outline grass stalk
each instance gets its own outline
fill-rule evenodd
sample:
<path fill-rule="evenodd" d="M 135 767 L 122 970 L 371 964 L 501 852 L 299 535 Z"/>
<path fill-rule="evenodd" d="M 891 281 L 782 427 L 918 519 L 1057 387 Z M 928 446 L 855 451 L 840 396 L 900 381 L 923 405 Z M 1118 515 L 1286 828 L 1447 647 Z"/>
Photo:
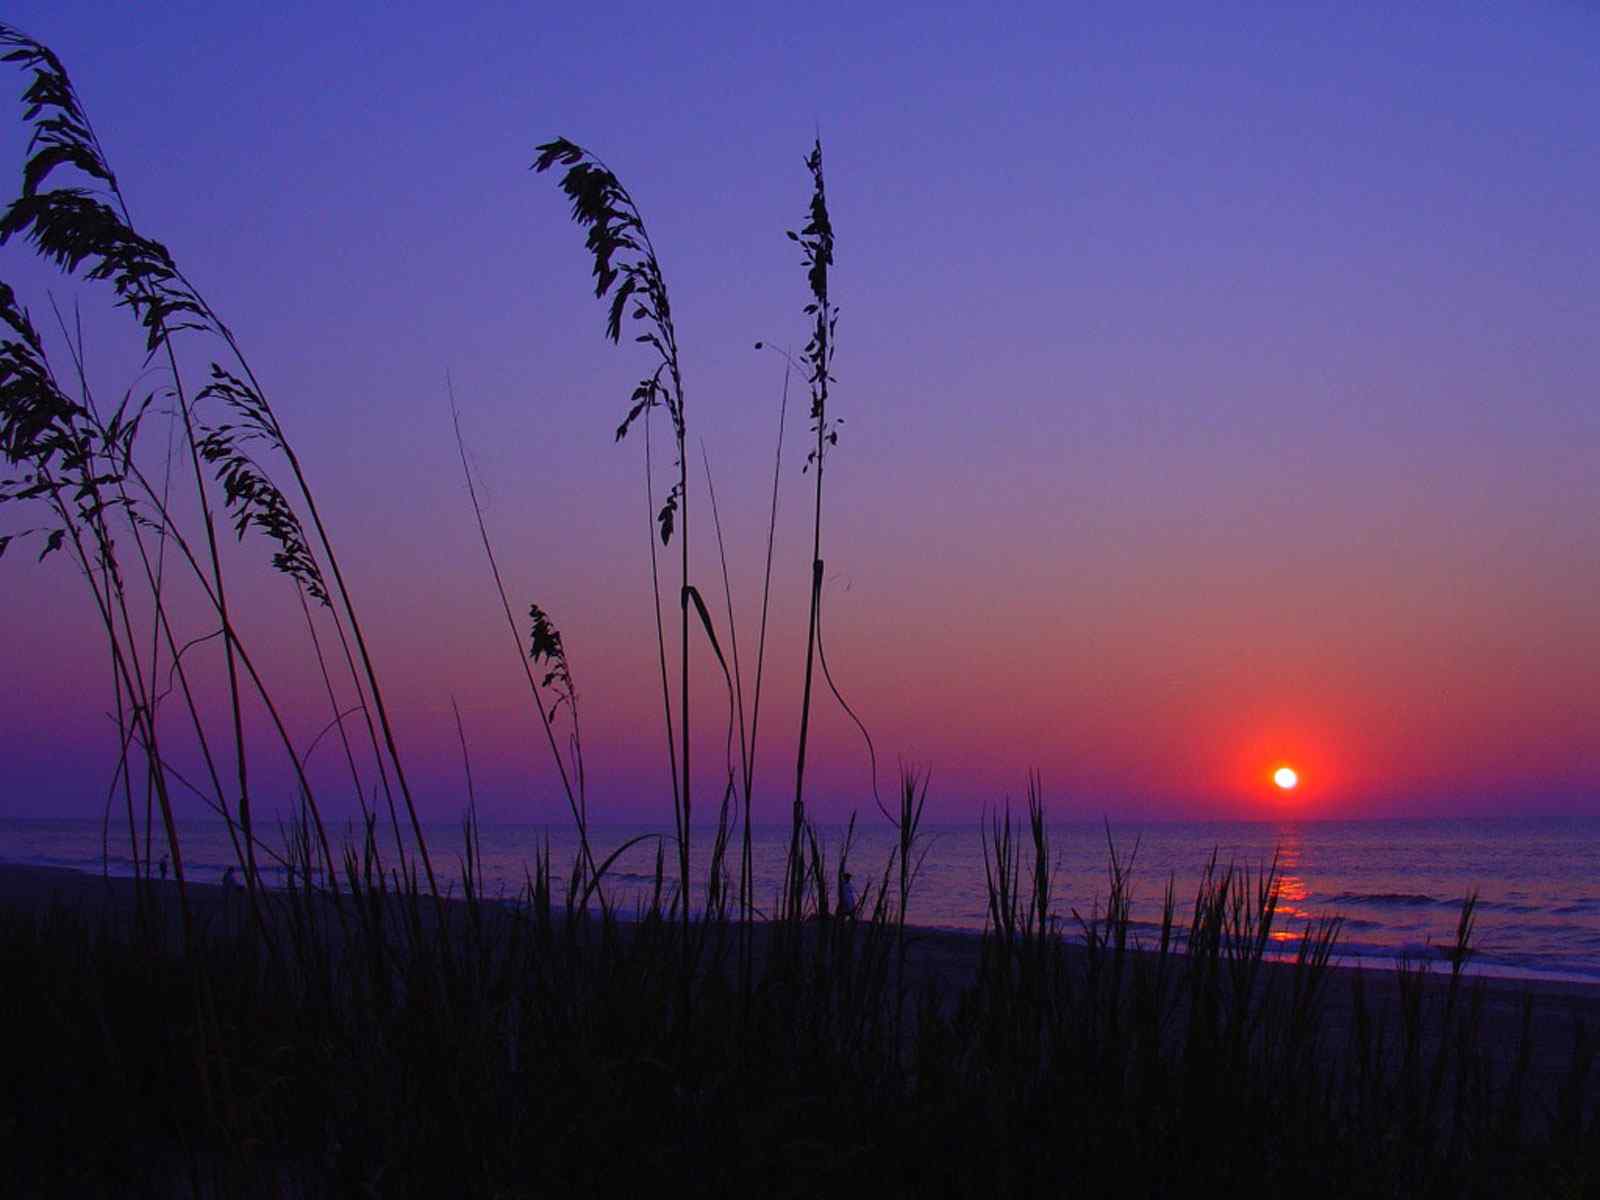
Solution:
<path fill-rule="evenodd" d="M 535 711 L 555 763 L 565 796 L 580 839 L 580 852 L 586 868 L 591 875 L 595 872 L 595 862 L 589 839 L 586 807 L 580 794 L 581 776 L 580 763 L 574 763 L 574 773 L 570 775 L 556 741 L 551 719 L 545 708 L 532 668 L 532 656 L 523 653 L 521 634 L 513 617 L 503 579 L 488 531 L 467 456 L 453 384 L 447 379 L 452 424 L 469 499 L 501 607 L 526 678 Z M 571 709 L 576 723 L 575 703 Z"/>
<path fill-rule="evenodd" d="M 803 355 L 809 367 L 812 430 L 817 441 L 808 458 L 808 467 L 814 468 L 813 549 L 806 652 L 799 732 L 797 740 L 795 796 L 792 815 L 791 862 L 798 865 L 801 831 L 806 819 L 804 786 L 824 562 L 821 553 L 824 466 L 827 447 L 837 443 L 837 431 L 827 415 L 836 316 L 829 300 L 829 271 L 833 264 L 834 238 L 826 203 L 820 137 L 805 163 L 814 183 L 808 222 L 798 234 L 792 231 L 787 235 L 801 246 L 812 299 L 805 310 L 813 319 L 813 331 Z M 796 899 L 798 884 L 788 889 L 791 903 Z"/>

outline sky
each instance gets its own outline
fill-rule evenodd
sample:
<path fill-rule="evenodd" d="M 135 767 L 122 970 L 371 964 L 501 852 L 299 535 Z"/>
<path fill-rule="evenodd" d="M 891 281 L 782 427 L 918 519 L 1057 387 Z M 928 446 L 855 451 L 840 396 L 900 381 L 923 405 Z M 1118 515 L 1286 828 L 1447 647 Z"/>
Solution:
<path fill-rule="evenodd" d="M 71 73 L 143 232 L 162 241 L 238 337 L 301 457 L 350 580 L 425 818 L 454 820 L 467 798 L 457 706 L 480 811 L 491 821 L 559 821 L 567 808 L 523 678 L 527 605 L 537 601 L 562 629 L 579 690 L 590 806 L 600 820 L 671 820 L 650 582 L 642 430 L 613 439 L 648 353 L 606 343 L 585 249 L 554 178 L 529 172 L 537 144 L 564 135 L 598 154 L 634 193 L 660 255 L 682 346 L 691 455 L 691 573 L 728 641 L 724 586 L 704 500 L 707 459 L 720 505 L 748 704 L 785 364 L 753 343 L 804 347 L 806 276 L 793 242 L 810 197 L 804 156 L 820 135 L 837 246 L 834 412 L 843 420 L 823 499 L 824 641 L 834 680 L 871 733 L 884 792 L 901 765 L 931 772 L 930 815 L 965 821 L 1022 792 L 1032 768 L 1059 816 L 1333 818 L 1599 812 L 1600 394 L 1599 11 L 1588 5 L 1147 5 L 689 6 L 425 5 L 22 2 L 4 18 L 54 48 Z M 17 542 L 3 560 L 0 816 L 99 815 L 117 757 L 108 660 L 83 578 Z M 804 664 L 811 535 L 804 385 L 790 380 L 756 781 L 757 819 L 788 819 Z M 226 551 L 241 624 L 330 813 L 354 812 L 298 602 L 254 536 Z M 19 243 L 0 249 L 0 274 L 55 334 L 49 304 L 80 308 L 92 385 L 105 397 L 162 383 L 102 291 L 51 274 Z M 855 727 L 824 688 L 815 699 L 807 795 L 819 815 L 872 814 L 870 757 Z M 721 796 L 729 704 L 715 662 L 699 640 L 691 650 L 697 803 Z M 508 631 L 478 536 L 451 427 L 450 389 L 519 629 Z M 293 796 L 258 705 L 249 711 L 258 806 Z M 220 654 L 204 643 L 192 657 L 225 746 Z M 16 189 L 26 140 L 16 106 L 0 134 L 0 175 Z M 672 452 L 657 425 L 655 505 Z M 1281 764 L 1301 772 L 1292 795 L 1270 785 Z M 0 533 L 29 527 L 29 513 L 0 511 Z M 662 564 L 673 625 L 676 548 Z"/>

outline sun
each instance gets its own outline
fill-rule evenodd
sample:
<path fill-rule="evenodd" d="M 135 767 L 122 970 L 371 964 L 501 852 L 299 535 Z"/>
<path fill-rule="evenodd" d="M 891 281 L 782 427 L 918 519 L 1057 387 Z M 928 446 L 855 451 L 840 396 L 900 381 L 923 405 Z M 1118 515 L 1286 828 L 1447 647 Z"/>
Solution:
<path fill-rule="evenodd" d="M 1272 777 L 1275 784 L 1280 790 L 1287 791 L 1293 790 L 1297 786 L 1299 779 L 1297 772 L 1289 766 L 1281 766 L 1275 770 Z"/>

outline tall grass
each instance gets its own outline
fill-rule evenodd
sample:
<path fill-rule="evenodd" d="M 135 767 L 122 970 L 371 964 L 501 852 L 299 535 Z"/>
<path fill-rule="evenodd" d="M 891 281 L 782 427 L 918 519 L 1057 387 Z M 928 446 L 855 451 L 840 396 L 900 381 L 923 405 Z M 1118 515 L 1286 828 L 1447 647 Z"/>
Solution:
<path fill-rule="evenodd" d="M 353 846 L 346 856 L 348 922 L 301 869 L 296 889 L 263 893 L 277 943 L 250 936 L 250 916 L 212 892 L 199 897 L 190 952 L 171 921 L 119 926 L 116 907 L 0 915 L 0 960 L 16 987 L 0 1040 L 12 1083 L 0 1119 L 11 1169 L 26 1194 L 303 1195 L 512 1195 L 649 1186 L 682 1179 L 714 1194 L 757 1187 L 787 1193 L 851 1190 L 866 1174 L 882 1194 L 1034 1194 L 1043 1189 L 1158 1196 L 1221 1187 L 1312 1196 L 1586 1194 L 1600 1182 L 1592 1039 L 1576 1033 L 1567 1070 L 1556 1079 L 1532 1070 L 1533 1011 L 1508 1059 L 1486 1041 L 1481 988 L 1452 970 L 1439 979 L 1422 964 L 1338 978 L 1332 967 L 1337 925 L 1312 926 L 1288 960 L 1272 960 L 1260 933 L 1276 921 L 1272 873 L 1216 864 L 1181 917 L 1169 884 L 1149 944 L 1137 935 L 1135 877 L 1118 852 L 1101 909 L 1082 915 L 1075 940 L 1049 892 L 1047 824 L 1038 792 L 1020 830 L 1004 812 L 990 826 L 991 920 L 964 972 L 939 965 L 961 943 L 906 931 L 895 891 L 868 888 L 855 918 L 833 913 L 834 882 L 850 860 L 848 840 L 833 853 L 808 833 L 806 870 L 824 919 L 808 924 L 798 973 L 766 938 L 757 943 L 756 988 L 743 995 L 735 962 L 709 955 L 684 985 L 680 919 L 659 900 L 624 922 L 611 913 L 574 923 L 553 893 L 548 853 L 537 856 L 520 900 L 509 907 L 484 896 L 477 830 L 468 816 L 460 902 L 437 910 L 414 880 L 370 881 Z M 299 867 L 316 861 L 315 841 L 300 828 L 288 840 Z"/>
<path fill-rule="evenodd" d="M 216 525 L 224 513 L 241 539 L 252 530 L 270 539 L 272 565 L 324 611 L 343 651 L 387 798 L 401 867 L 408 857 L 389 785 L 391 774 L 402 795 L 415 848 L 433 893 L 438 888 L 373 661 L 337 556 L 298 458 L 236 337 L 190 282 L 162 244 L 135 229 L 121 188 L 62 64 L 51 51 L 9 26 L 0 25 L 4 58 L 31 73 L 22 101 L 32 134 L 20 192 L 0 218 L 0 245 L 21 237 L 60 271 L 109 288 L 140 327 L 149 361 L 161 364 L 159 386 L 139 398 L 132 391 L 109 413 L 97 402 L 82 370 L 81 342 L 75 349 L 77 396 L 57 379 L 38 329 L 8 286 L 0 295 L 0 316 L 10 333 L 0 344 L 0 437 L 11 474 L 0 487 L 0 501 L 42 503 L 50 522 L 27 532 L 42 538 L 41 558 L 68 546 L 94 597 L 111 655 L 122 742 L 118 777 L 130 811 L 137 776 L 160 808 L 175 876 L 184 895 L 183 857 L 172 814 L 173 789 L 179 778 L 165 750 L 163 666 L 181 679 L 183 700 L 210 785 L 201 797 L 234 828 L 251 907 L 259 909 L 260 876 L 245 723 L 246 683 L 267 712 L 315 827 L 325 875 L 334 872 L 333 851 L 305 768 L 233 619 Z M 178 552 L 223 644 L 232 771 L 225 768 L 206 718 L 197 706 L 174 616 L 165 564 L 169 545 Z M 200 530 L 186 531 L 171 498 L 169 470 L 159 487 L 142 466 L 146 424 L 168 402 L 175 439 L 191 468 Z M 267 473 L 265 457 L 292 475 L 307 522 Z M 131 541 L 145 585 L 139 595 L 120 555 Z M 196 353 L 209 362 L 198 387 L 184 365 Z M 62 170 L 76 177 L 63 185 L 55 180 Z"/>
<path fill-rule="evenodd" d="M 651 552 L 680 538 L 679 700 L 674 710 L 658 590 L 655 613 L 674 808 L 676 882 L 659 841 L 650 901 L 625 915 L 605 895 L 612 863 L 591 845 L 575 673 L 552 615 L 531 604 L 526 628 L 515 619 L 462 446 L 469 503 L 581 844 L 560 895 L 546 842 L 515 898 L 486 897 L 468 737 L 456 714 L 467 801 L 458 898 L 441 892 L 354 603 L 299 462 L 238 343 L 158 242 L 139 232 L 61 63 L 48 49 L 0 24 L 7 59 L 30 73 L 23 117 L 34 129 L 20 194 L 0 217 L 0 243 L 20 236 L 62 270 L 110 288 L 138 323 L 161 383 L 111 409 L 98 403 L 82 369 L 82 339 L 62 320 L 77 379 L 63 384 L 25 307 L 0 283 L 0 436 L 8 510 L 41 513 L 41 558 L 66 550 L 91 593 L 112 666 L 120 752 L 115 786 L 136 867 L 132 903 L 0 915 L 0 958 L 9 1006 L 0 1037 L 10 1085 L 0 1111 L 0 1148 L 22 1195 L 504 1195 L 694 1186 L 702 1192 L 941 1194 L 1281 1192 L 1300 1196 L 1590 1194 L 1600 1183 L 1592 1040 L 1580 1026 L 1562 1079 L 1535 1070 L 1533 1001 L 1510 1059 L 1492 1054 L 1482 989 L 1468 978 L 1476 900 L 1467 896 L 1443 980 L 1420 962 L 1387 974 L 1334 974 L 1340 921 L 1313 922 L 1287 961 L 1276 959 L 1277 867 L 1210 862 L 1184 919 L 1170 881 L 1148 945 L 1134 920 L 1137 853 L 1108 842 L 1105 896 L 1086 913 L 1060 908 L 1042 780 L 1029 776 L 1025 824 L 999 809 L 986 824 L 987 927 L 975 944 L 918 932 L 911 920 L 929 775 L 902 770 L 889 858 L 846 905 L 856 821 L 832 847 L 805 810 L 813 663 L 828 671 L 821 638 L 823 465 L 838 432 L 829 404 L 836 314 L 828 286 L 834 251 L 818 141 L 808 159 L 812 204 L 801 232 L 809 289 L 813 513 L 807 650 L 785 879 L 772 921 L 759 921 L 751 867 L 758 725 L 778 491 L 776 474 L 749 724 L 728 569 L 707 457 L 707 494 L 723 567 L 729 658 L 689 569 L 687 431 L 679 349 L 661 267 L 632 196 L 597 158 L 565 138 L 538 147 L 535 170 L 557 168 L 588 245 L 612 343 L 627 322 L 655 358 L 617 432 L 644 421 Z M 336 848 L 297 748 L 234 618 L 216 522 L 268 538 L 272 563 L 292 584 L 361 811 L 361 829 Z M 699 911 L 694 910 L 688 642 L 697 623 L 729 689 L 726 778 Z M 247 886 L 243 898 L 196 888 L 186 874 L 173 800 L 191 790 L 227 821 Z M 298 801 L 277 840 L 264 836 L 243 718 L 259 702 L 298 783 Z M 194 638 L 220 637 L 228 710 L 203 710 Z M 649 419 L 659 406 L 672 422 L 677 480 L 657 507 Z M 199 633 L 182 628 L 168 552 L 207 615 Z M 175 878 L 170 891 L 151 875 L 153 814 L 159 813 Z M 174 458 L 191 468 L 199 529 L 170 492 Z M 182 775 L 171 747 L 180 736 L 205 766 L 200 780 Z M 285 866 L 288 888 L 262 887 L 262 857 Z M 165 404 L 170 453 L 144 448 Z M 209 360 L 199 388 L 183 366 L 195 352 Z M 268 465 L 292 476 L 294 499 L 271 483 Z M 726 862 L 737 829 L 741 847 L 736 888 Z"/>
<path fill-rule="evenodd" d="M 651 348 L 656 360 L 653 369 L 633 388 L 628 411 L 615 433 L 619 442 L 640 417 L 647 422 L 655 407 L 666 408 L 676 444 L 677 479 L 654 518 L 664 547 L 677 532 L 681 565 L 678 748 L 673 751 L 671 693 L 663 694 L 670 755 L 674 755 L 674 806 L 684 930 L 688 931 L 691 863 L 689 830 L 692 822 L 690 684 L 690 606 L 692 601 L 710 639 L 716 644 L 708 612 L 690 577 L 686 399 L 676 331 L 664 274 L 640 212 L 628 190 L 602 161 L 563 137 L 541 145 L 532 168 L 539 174 L 563 165 L 561 188 L 571 201 L 573 221 L 587 230 L 586 246 L 592 256 L 596 298 L 610 297 L 605 332 L 612 344 L 620 341 L 625 318 L 644 327 L 634 340 Z M 657 630 L 665 674 L 665 646 Z"/>
<path fill-rule="evenodd" d="M 804 790 L 814 665 L 818 646 L 821 596 L 824 566 L 821 554 L 824 468 L 827 449 L 838 442 L 837 422 L 829 417 L 828 404 L 837 317 L 830 300 L 829 279 L 834 257 L 834 236 L 826 198 L 820 138 L 805 162 L 814 183 L 808 221 L 798 233 L 790 231 L 787 236 L 801 246 L 811 297 L 805 310 L 813 319 L 812 334 L 803 353 L 811 396 L 810 418 L 816 445 L 809 452 L 807 466 L 814 471 L 813 547 L 804 679 L 796 757 L 796 779 L 792 823 L 791 864 L 797 860 L 798 841 L 806 821 Z M 799 882 L 792 880 L 785 900 L 793 911 L 800 903 Z"/>

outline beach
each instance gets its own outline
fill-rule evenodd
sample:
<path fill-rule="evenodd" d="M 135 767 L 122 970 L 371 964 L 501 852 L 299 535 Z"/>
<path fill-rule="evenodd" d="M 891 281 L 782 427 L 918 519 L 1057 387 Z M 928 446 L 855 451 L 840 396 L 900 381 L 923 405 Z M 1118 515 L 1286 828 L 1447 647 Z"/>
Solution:
<path fill-rule="evenodd" d="M 1569 1078 L 1580 1032 L 1600 1036 L 1600 984 L 1578 981 L 1474 975 L 1468 967 L 1459 1003 L 1465 1004 L 1476 994 L 1480 1004 L 1478 1047 L 1502 1075 L 1515 1068 L 1527 1034 L 1526 1083 L 1534 1108 L 1551 1104 Z M 108 920 L 112 928 L 129 929 L 134 921 L 139 885 L 135 879 L 40 866 L 0 864 L 0 908 L 40 916 L 57 907 L 82 915 L 92 924 Z M 1401 982 L 1394 967 L 1336 963 L 1323 983 L 1324 1053 L 1338 1057 L 1354 1035 L 1356 985 L 1361 986 L 1375 1027 L 1383 1027 L 1393 1039 L 1401 1013 Z M 906 927 L 908 989 L 916 993 L 930 988 L 947 1012 L 974 981 L 980 964 L 983 937 L 975 932 Z M 197 930 L 213 935 L 239 931 L 248 920 L 248 902 L 243 887 L 230 891 L 215 883 L 189 883 L 188 889 Z M 1430 1019 L 1447 1000 L 1449 966 L 1435 962 L 1423 981 L 1424 1016 Z M 168 924 L 169 944 L 176 951 L 181 937 L 176 884 L 171 880 L 152 885 Z M 1291 986 L 1292 963 L 1266 961 L 1261 965 L 1264 985 L 1286 995 Z M 1085 951 L 1080 940 L 1067 937 L 1060 943 L 1070 968 L 1082 968 Z M 283 893 L 263 890 L 263 902 L 270 912 L 283 903 Z M 1589 1104 L 1600 1103 L 1600 1075 L 1588 1079 Z M 444 912 L 460 916 L 464 906 L 459 899 L 446 900 Z M 490 912 L 510 915 L 505 902 L 487 906 Z"/>
<path fill-rule="evenodd" d="M 13 1073 L 8 1128 L 25 1194 L 74 1195 L 117 1179 L 144 1195 L 631 1194 L 667 1178 L 699 1181 L 705 1194 L 746 1194 L 776 1177 L 792 1181 L 785 1194 L 846 1194 L 870 1168 L 885 1195 L 1177 1194 L 1195 1189 L 1306 1195 L 1500 1195 L 1539 1180 L 1591 1177 L 1600 1094 L 1574 1050 L 1576 1030 L 1600 1028 L 1600 987 L 1582 983 L 1469 978 L 1452 1003 L 1447 973 L 1330 966 L 1316 1004 L 1298 1008 L 1296 966 L 1230 950 L 1171 955 L 1102 949 L 1097 968 L 1081 939 L 1012 940 L 1009 970 L 995 971 L 1000 940 L 969 932 L 906 927 L 905 1004 L 898 1002 L 895 925 L 834 917 L 751 927 L 753 978 L 741 981 L 740 926 L 657 918 L 563 921 L 560 908 L 371 893 L 355 905 L 321 891 L 262 890 L 260 927 L 242 888 L 191 884 L 192 953 L 172 880 L 150 884 L 48 866 L 0 866 L 0 947 L 12 1016 L 1 1051 Z"/>

